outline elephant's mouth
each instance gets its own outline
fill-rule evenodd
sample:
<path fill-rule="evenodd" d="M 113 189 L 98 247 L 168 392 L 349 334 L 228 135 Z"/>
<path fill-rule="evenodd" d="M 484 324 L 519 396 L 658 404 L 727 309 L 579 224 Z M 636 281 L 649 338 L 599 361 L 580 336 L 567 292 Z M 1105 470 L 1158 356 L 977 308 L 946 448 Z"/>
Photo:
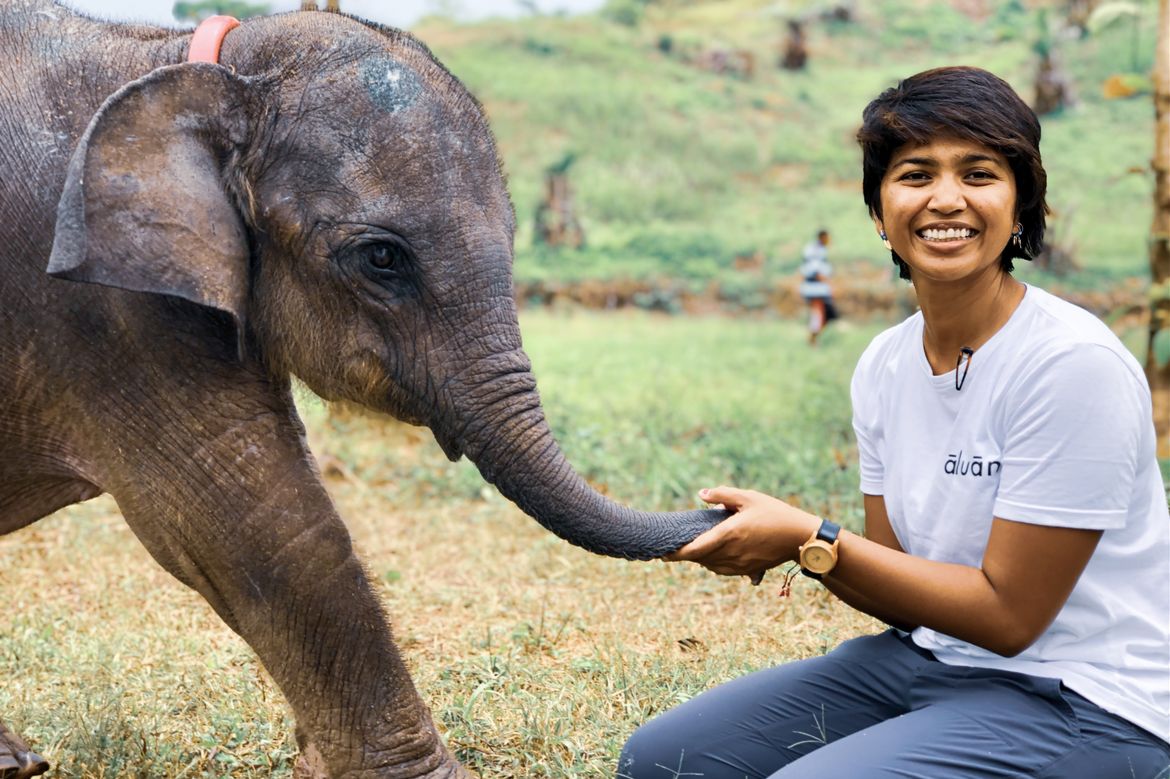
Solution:
<path fill-rule="evenodd" d="M 399 406 L 392 406 L 389 413 L 407 424 L 426 427 L 430 429 L 437 443 L 451 462 L 456 462 L 464 456 L 464 447 L 458 436 L 452 433 L 441 421 L 437 420 L 434 413 L 426 414 L 419 412 L 411 412 Z"/>
<path fill-rule="evenodd" d="M 432 430 L 441 449 L 451 462 L 455 462 L 461 459 L 463 452 L 462 446 L 456 441 L 434 430 Z"/>

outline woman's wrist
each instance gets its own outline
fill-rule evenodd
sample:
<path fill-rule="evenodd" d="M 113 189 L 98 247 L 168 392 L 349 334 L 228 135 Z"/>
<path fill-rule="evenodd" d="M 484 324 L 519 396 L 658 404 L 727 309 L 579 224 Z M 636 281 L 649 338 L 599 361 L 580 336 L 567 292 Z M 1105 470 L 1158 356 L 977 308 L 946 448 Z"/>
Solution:
<path fill-rule="evenodd" d="M 813 514 L 798 509 L 799 515 L 790 523 L 792 530 L 788 540 L 788 561 L 799 562 L 799 550 L 806 542 L 818 532 L 822 522 L 822 518 Z"/>

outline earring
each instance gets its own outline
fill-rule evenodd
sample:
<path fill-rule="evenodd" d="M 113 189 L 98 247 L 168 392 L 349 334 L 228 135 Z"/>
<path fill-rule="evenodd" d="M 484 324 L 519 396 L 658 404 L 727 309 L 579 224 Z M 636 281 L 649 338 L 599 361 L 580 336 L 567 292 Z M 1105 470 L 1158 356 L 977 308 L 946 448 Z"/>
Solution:
<path fill-rule="evenodd" d="M 1011 242 L 1017 249 L 1022 248 L 1022 235 L 1023 229 L 1021 223 L 1016 223 L 1011 236 Z"/>
<path fill-rule="evenodd" d="M 879 234 L 880 239 L 886 249 L 892 251 L 892 246 L 889 241 L 886 232 L 882 229 Z"/>

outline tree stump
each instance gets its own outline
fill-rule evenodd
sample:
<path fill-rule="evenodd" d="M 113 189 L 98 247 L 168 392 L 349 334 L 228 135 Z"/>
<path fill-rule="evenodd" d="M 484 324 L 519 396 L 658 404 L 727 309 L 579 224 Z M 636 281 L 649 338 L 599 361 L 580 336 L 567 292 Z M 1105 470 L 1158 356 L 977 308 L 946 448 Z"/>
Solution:
<path fill-rule="evenodd" d="M 796 20 L 787 21 L 788 31 L 780 64 L 783 69 L 795 71 L 804 69 L 807 63 L 808 53 L 803 22 Z"/>
<path fill-rule="evenodd" d="M 585 242 L 584 233 L 576 214 L 574 197 L 568 176 L 568 170 L 574 158 L 570 154 L 565 160 L 545 171 L 545 196 L 537 208 L 535 216 L 535 238 L 537 242 L 556 247 L 581 248 Z"/>
<path fill-rule="evenodd" d="M 1071 80 L 1052 49 L 1047 47 L 1040 53 L 1035 84 L 1035 99 L 1032 108 L 1038 116 L 1055 113 L 1072 106 L 1075 102 L 1074 92 Z"/>
<path fill-rule="evenodd" d="M 580 248 L 584 243 L 584 233 L 576 216 L 573 194 L 568 178 L 567 172 L 550 172 L 545 175 L 546 190 L 544 198 L 538 207 L 536 214 L 536 235 L 538 241 L 550 246 Z"/>

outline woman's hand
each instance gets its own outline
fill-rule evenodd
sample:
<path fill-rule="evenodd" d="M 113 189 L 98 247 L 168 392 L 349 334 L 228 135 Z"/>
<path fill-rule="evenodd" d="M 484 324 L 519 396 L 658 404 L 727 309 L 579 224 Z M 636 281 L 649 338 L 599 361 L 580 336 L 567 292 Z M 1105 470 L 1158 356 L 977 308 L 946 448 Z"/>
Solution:
<path fill-rule="evenodd" d="M 678 550 L 664 557 L 667 561 L 693 561 L 720 575 L 742 575 L 751 577 L 756 584 L 768 569 L 796 558 L 798 549 L 819 527 L 820 519 L 776 498 L 754 491 L 721 486 L 717 488 L 701 490 L 698 497 L 710 504 L 720 504 L 734 514 Z"/>

